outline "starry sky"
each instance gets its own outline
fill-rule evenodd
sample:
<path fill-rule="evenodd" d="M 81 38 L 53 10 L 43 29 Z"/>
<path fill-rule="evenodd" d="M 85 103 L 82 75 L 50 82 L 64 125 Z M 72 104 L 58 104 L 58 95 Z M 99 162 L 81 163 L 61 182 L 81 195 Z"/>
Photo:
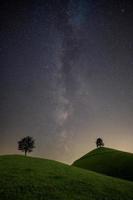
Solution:
<path fill-rule="evenodd" d="M 13 154 L 22 153 L 17 151 L 17 141 L 23 137 L 29 135 L 36 139 L 36 148 L 31 155 L 60 161 L 70 163 L 95 147 L 95 141 L 97 137 L 102 137 L 104 141 L 105 146 L 122 150 L 133 152 L 133 4 L 132 0 L 51 0 L 39 1 L 31 0 L 27 1 L 21 0 L 17 1 L 1 0 L 0 5 L 0 91 L 0 154 Z"/>

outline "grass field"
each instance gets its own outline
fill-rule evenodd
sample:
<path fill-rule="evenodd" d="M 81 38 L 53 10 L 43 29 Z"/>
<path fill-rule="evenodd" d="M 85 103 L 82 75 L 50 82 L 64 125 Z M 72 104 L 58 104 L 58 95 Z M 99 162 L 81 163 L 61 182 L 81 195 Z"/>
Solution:
<path fill-rule="evenodd" d="M 82 157 L 78 160 L 73 163 L 73 165 L 79 167 L 90 170 L 94 171 L 111 176 L 117 177 L 128 180 L 133 181 L 133 154 L 120 151 L 108 148 L 107 148 L 101 147 L 103 148 L 98 148 L 90 152 Z"/>
<path fill-rule="evenodd" d="M 71 166 L 66 165 L 58 162 L 43 159 L 26 157 L 22 156 L 0 156 L 0 200 L 133 200 L 133 182 L 112 178 L 107 176 L 101 175 L 97 173 Z"/>

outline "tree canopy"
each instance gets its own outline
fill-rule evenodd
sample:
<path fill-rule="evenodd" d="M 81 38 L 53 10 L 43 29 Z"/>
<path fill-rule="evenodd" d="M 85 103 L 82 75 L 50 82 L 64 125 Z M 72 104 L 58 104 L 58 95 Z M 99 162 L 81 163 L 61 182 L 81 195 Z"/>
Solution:
<path fill-rule="evenodd" d="M 99 138 L 96 139 L 96 144 L 97 148 L 100 147 L 104 146 L 104 144 L 103 139 Z"/>
<path fill-rule="evenodd" d="M 27 154 L 28 153 L 29 153 L 33 151 L 33 148 L 35 148 L 35 141 L 32 137 L 28 136 L 23 138 L 19 141 L 18 142 L 18 150 L 23 151 L 21 152 L 25 152 L 25 157 Z"/>

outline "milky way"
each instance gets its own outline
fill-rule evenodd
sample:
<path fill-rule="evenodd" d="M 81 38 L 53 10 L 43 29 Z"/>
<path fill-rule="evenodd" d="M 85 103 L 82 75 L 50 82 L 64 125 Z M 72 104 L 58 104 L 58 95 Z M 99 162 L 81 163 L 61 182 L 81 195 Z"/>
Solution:
<path fill-rule="evenodd" d="M 112 1 L 100 0 L 102 1 L 82 0 L 50 0 L 45 2 L 39 1 L 5 1 L 1 2 L 1 21 L 0 44 L 2 44 L 0 50 L 1 67 L 0 80 L 1 93 L 0 104 L 0 154 L 17 153 L 17 141 L 28 134 L 36 139 L 36 149 L 31 155 L 54 159 L 66 162 L 71 162 L 95 147 L 95 139 L 100 136 L 104 139 L 105 145 L 111 147 L 133 152 L 132 142 L 133 136 L 133 62 L 132 54 L 133 50 L 133 6 L 132 2 L 127 0 Z"/>

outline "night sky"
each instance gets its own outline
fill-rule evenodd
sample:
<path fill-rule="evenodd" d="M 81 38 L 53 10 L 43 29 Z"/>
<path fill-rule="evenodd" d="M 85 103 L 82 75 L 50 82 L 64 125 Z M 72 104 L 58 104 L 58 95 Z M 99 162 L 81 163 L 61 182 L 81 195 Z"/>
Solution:
<path fill-rule="evenodd" d="M 58 160 L 63 162 L 70 163 L 82 155 L 95 148 L 95 141 L 97 137 L 102 137 L 104 141 L 105 146 L 122 150 L 133 152 L 133 0 L 57 0 L 11 1 L 5 0 L 0 2 L 0 154 L 13 154 L 20 153 L 17 149 L 17 141 L 23 137 L 28 135 L 34 137 L 36 141 L 36 148 L 31 155 L 45 158 Z"/>

